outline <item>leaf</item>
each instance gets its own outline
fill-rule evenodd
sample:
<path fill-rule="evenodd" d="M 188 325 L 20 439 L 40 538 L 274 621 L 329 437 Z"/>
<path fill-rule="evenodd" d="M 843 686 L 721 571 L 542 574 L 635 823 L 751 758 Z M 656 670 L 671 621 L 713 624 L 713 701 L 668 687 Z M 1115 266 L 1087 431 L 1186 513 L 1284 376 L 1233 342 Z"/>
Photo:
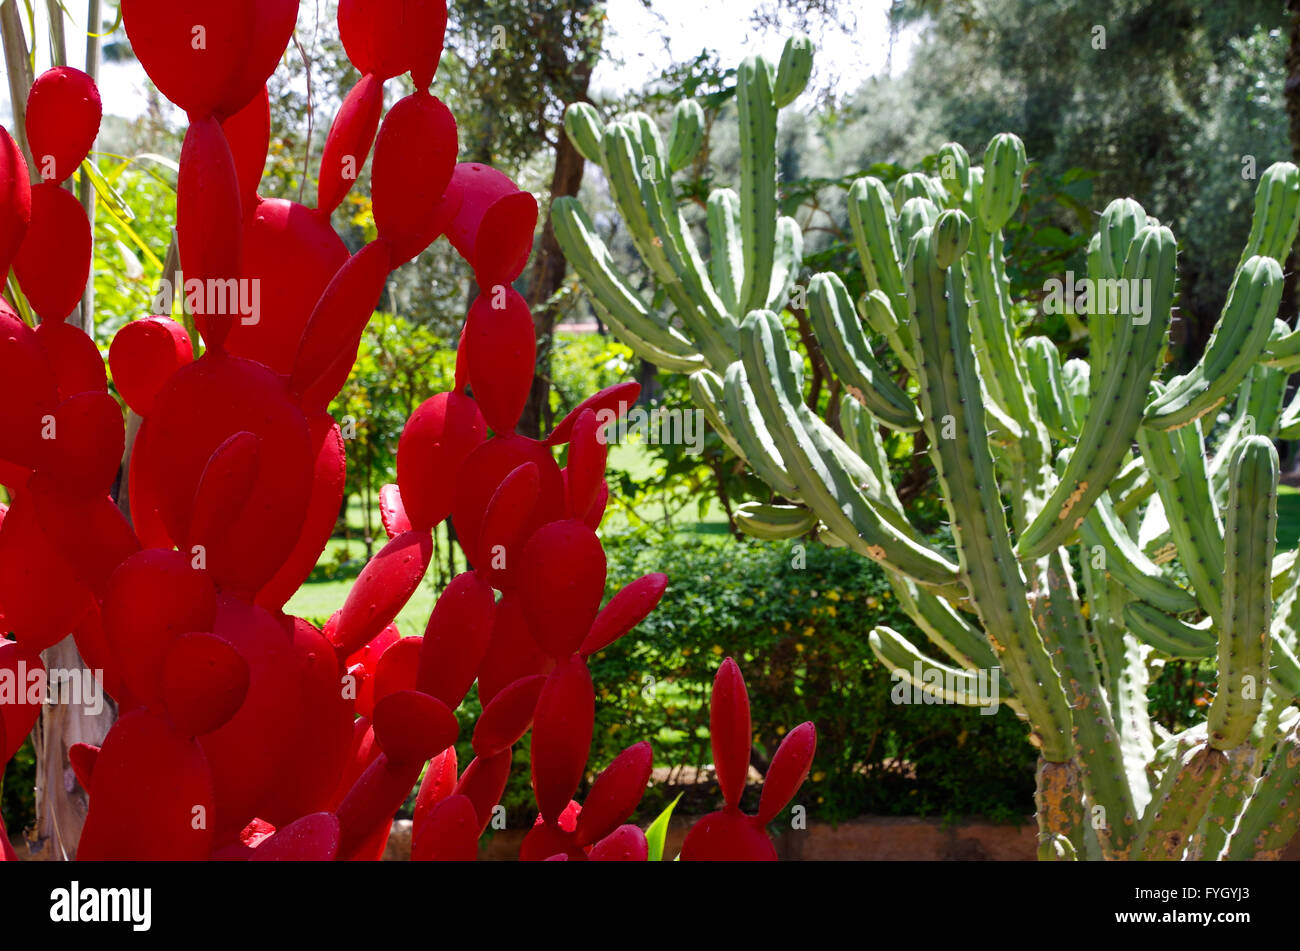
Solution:
<path fill-rule="evenodd" d="M 667 830 L 671 816 L 682 794 L 680 793 L 652 823 L 646 831 L 646 836 L 648 847 L 648 856 L 647 861 L 654 862 L 662 861 Z"/>

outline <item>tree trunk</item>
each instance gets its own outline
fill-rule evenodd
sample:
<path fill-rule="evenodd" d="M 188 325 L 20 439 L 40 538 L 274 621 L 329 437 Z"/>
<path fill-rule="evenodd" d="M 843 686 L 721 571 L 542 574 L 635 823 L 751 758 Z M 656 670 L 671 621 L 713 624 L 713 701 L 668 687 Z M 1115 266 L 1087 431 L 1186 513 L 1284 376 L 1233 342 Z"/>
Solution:
<path fill-rule="evenodd" d="M 552 424 L 549 400 L 552 347 L 554 331 L 560 309 L 550 300 L 563 284 L 568 265 L 559 245 L 548 213 L 543 226 L 540 244 L 534 259 L 529 292 L 538 345 L 537 367 L 529 396 L 516 431 L 532 438 L 540 438 L 544 427 L 548 430 Z M 576 196 L 581 185 L 586 161 L 560 129 L 555 152 L 555 166 L 550 189 L 550 200 L 565 196 Z M 582 85 L 584 98 L 586 86 L 585 80 Z"/>

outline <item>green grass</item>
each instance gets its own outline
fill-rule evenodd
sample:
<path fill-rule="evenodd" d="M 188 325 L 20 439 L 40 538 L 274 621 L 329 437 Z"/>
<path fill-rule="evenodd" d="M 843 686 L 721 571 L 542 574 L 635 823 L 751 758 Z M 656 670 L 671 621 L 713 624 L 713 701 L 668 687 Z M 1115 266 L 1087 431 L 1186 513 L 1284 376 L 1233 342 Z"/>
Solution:
<path fill-rule="evenodd" d="M 1277 546 L 1280 552 L 1294 548 L 1300 540 L 1300 488 L 1284 485 L 1279 487 L 1278 502 Z"/>

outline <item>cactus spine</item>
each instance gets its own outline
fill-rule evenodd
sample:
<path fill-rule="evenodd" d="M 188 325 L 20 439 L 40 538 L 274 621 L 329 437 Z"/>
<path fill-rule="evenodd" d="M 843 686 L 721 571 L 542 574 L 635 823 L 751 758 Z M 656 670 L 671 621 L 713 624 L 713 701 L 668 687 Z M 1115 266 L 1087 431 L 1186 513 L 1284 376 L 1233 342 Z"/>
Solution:
<path fill-rule="evenodd" d="M 778 111 L 797 96 L 811 67 L 811 48 L 788 45 L 779 67 L 753 56 L 737 72 L 742 169 L 738 192 L 719 187 L 707 202 L 707 265 L 674 203 L 671 182 L 651 178 L 635 160 L 654 151 L 657 133 L 637 114 L 601 122 L 582 105 L 565 126 L 585 156 L 603 167 L 635 246 L 667 303 L 654 311 L 622 275 L 576 199 L 557 200 L 552 214 L 562 247 L 609 326 L 643 358 L 691 376 L 691 392 L 726 445 L 772 489 L 772 499 L 740 506 L 737 524 L 763 540 L 813 534 L 879 562 L 933 651 L 884 626 L 869 633 L 877 658 L 903 678 L 942 681 L 951 702 L 978 703 L 967 683 L 984 670 L 1004 679 L 1003 698 L 1026 722 L 1029 741 L 1037 748 L 1040 858 L 1273 858 L 1300 822 L 1300 762 L 1291 703 L 1300 688 L 1300 593 L 1293 552 L 1274 552 L 1278 466 L 1269 438 L 1300 431 L 1300 401 L 1282 407 L 1287 372 L 1300 366 L 1300 336 L 1276 320 L 1281 269 L 1300 224 L 1300 170 L 1285 162 L 1270 167 L 1258 185 L 1251 236 L 1210 347 L 1191 373 L 1167 383 L 1158 379 L 1176 290 L 1177 239 L 1131 198 L 1110 203 L 1088 248 L 1090 358 L 1065 360 L 1048 338 L 1018 339 L 1001 232 L 1018 207 L 1027 156 L 1014 134 L 995 136 L 978 168 L 955 142 L 939 149 L 936 177 L 913 172 L 889 190 L 878 178 L 860 177 L 848 191 L 848 218 L 867 291 L 855 304 L 838 274 L 808 275 L 808 320 L 826 363 L 843 392 L 836 428 L 807 406 L 801 365 L 780 313 L 803 262 L 798 226 L 777 214 L 775 140 Z M 1218 658 L 1220 683 L 1208 720 L 1172 737 L 1153 726 L 1145 705 L 1150 666 L 1158 658 Z M 955 553 L 937 548 L 912 526 L 891 482 L 880 426 L 927 446 L 954 535 Z M 695 109 L 677 106 L 670 149 L 678 163 Z M 1234 411 L 1227 435 L 1211 444 L 1209 414 L 1224 407 Z"/>

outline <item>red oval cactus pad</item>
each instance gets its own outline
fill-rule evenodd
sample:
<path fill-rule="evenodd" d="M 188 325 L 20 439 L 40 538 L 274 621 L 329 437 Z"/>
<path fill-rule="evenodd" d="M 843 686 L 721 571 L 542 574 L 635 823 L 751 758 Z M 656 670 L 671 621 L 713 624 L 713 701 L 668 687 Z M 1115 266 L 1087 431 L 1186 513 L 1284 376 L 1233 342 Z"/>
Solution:
<path fill-rule="evenodd" d="M 83 392 L 60 403 L 42 430 L 41 452 L 36 469 L 57 483 L 63 491 L 80 496 L 106 495 L 115 478 L 122 459 L 125 443 L 122 413 L 116 401 L 105 392 Z"/>
<path fill-rule="evenodd" d="M 14 272 L 33 310 L 45 320 L 64 321 L 80 301 L 90 275 L 92 248 L 91 228 L 85 212 L 75 196 L 55 182 L 42 182 L 31 187 L 31 222 L 13 263 Z"/>
<path fill-rule="evenodd" d="M 580 653 L 585 657 L 602 650 L 632 629 L 649 615 L 659 603 L 668 585 L 667 575 L 660 573 L 651 573 L 640 578 L 620 590 L 598 614 L 580 648 Z"/>
<path fill-rule="evenodd" d="M 388 542 L 367 564 L 355 582 L 342 609 L 332 640 L 340 655 L 350 654 L 372 639 L 395 618 L 418 586 L 428 566 L 432 553 L 432 538 L 428 531 L 412 531 L 398 536 Z"/>
<path fill-rule="evenodd" d="M 340 829 L 337 817 L 330 813 L 316 812 L 302 817 L 263 840 L 253 849 L 248 861 L 332 861 L 336 858 L 340 842 Z"/>
<path fill-rule="evenodd" d="M 68 67 L 55 67 L 41 74 L 33 85 L 27 99 L 26 128 L 31 153 L 40 181 L 60 183 L 69 178 L 87 157 L 99 132 L 102 115 L 102 105 L 99 92 L 90 76 L 79 70 Z"/>
<path fill-rule="evenodd" d="M 710 735 L 718 781 L 725 800 L 730 807 L 738 807 L 744 791 L 749 765 L 752 733 L 748 696 L 741 672 L 733 660 L 729 656 L 723 662 L 715 676 L 710 705 Z"/>
<path fill-rule="evenodd" d="M 462 342 L 473 394 L 489 426 L 498 434 L 513 432 L 532 386 L 532 376 L 536 361 L 536 331 L 528 304 L 517 292 L 505 285 L 484 289 L 471 305 Z"/>
<path fill-rule="evenodd" d="M 222 121 L 222 129 L 233 156 L 240 188 L 241 208 L 246 218 L 258 205 L 257 190 L 263 174 L 269 149 L 271 116 L 268 90 L 264 87 L 243 109 Z"/>
<path fill-rule="evenodd" d="M 395 103 L 384 119 L 377 136 L 371 176 L 374 219 L 380 235 L 392 245 L 394 266 L 414 258 L 437 237 L 437 231 L 429 226 L 451 178 L 458 149 L 458 136 L 455 120 L 442 102 L 424 91 L 419 91 Z"/>
<path fill-rule="evenodd" d="M 7 279 L 8 271 L 23 240 L 32 216 L 31 188 L 27 164 L 22 152 L 8 131 L 0 127 L 0 275 Z"/>
<path fill-rule="evenodd" d="M 456 209 L 445 226 L 448 239 L 475 272 L 477 281 L 482 288 L 511 283 L 521 274 L 531 252 L 538 211 L 537 202 L 530 193 L 521 191 L 510 178 L 500 171 L 479 163 L 460 163 L 456 168 L 447 187 L 446 203 Z"/>
<path fill-rule="evenodd" d="M 335 210 L 359 176 L 374 143 L 383 108 L 383 79 L 368 72 L 349 92 L 345 98 L 330 130 L 322 153 L 319 176 L 317 208 L 328 215 Z M 346 3 L 340 5 L 340 19 L 342 10 Z"/>
<path fill-rule="evenodd" d="M 493 628 L 487 652 L 480 667 L 478 678 L 480 700 L 486 707 L 504 687 L 518 679 L 537 673 L 549 673 L 555 664 L 538 646 L 530 631 L 518 595 L 507 592 L 497 604 L 493 620 Z"/>
<path fill-rule="evenodd" d="M 216 294 L 212 291 L 239 276 L 243 221 L 238 173 L 233 155 L 218 121 L 212 117 L 193 121 L 189 128 L 182 149 L 177 188 L 177 227 L 178 243 L 187 286 L 193 281 L 202 282 L 204 292 L 193 296 L 195 322 L 209 348 L 220 349 L 230 331 L 232 322 L 243 318 L 231 304 L 229 293 Z"/>
<path fill-rule="evenodd" d="M 383 697 L 376 702 L 373 725 L 376 741 L 394 763 L 408 762 L 423 763 L 453 744 L 459 732 L 459 725 L 453 712 L 439 700 L 417 690 L 403 690 Z"/>
<path fill-rule="evenodd" d="M 412 528 L 409 517 L 406 512 L 399 488 L 396 484 L 386 484 L 380 488 L 378 495 L 381 522 L 389 539 Z"/>
<path fill-rule="evenodd" d="M 653 763 L 653 754 L 649 742 L 643 741 L 623 750 L 594 781 L 576 825 L 575 835 L 578 845 L 586 846 L 606 837 L 635 811 L 650 779 Z"/>
<path fill-rule="evenodd" d="M 173 723 L 183 735 L 196 736 L 212 732 L 233 717 L 245 699 L 249 684 L 249 666 L 227 641 L 215 635 L 204 633 L 184 634 L 173 643 L 164 660 L 162 668 L 162 701 Z"/>
<path fill-rule="evenodd" d="M 594 689 L 589 671 L 581 658 L 574 656 L 558 664 L 549 677 L 539 698 L 534 719 L 531 746 L 533 787 L 541 815 L 555 821 L 568 804 L 581 781 L 590 747 L 594 722 Z"/>
<path fill-rule="evenodd" d="M 547 524 L 535 532 L 525 545 L 518 563 L 518 588 L 531 631 L 539 646 L 557 660 L 578 650 L 596 615 L 604 592 L 607 558 L 593 531 L 580 521 L 564 520 Z"/>
<path fill-rule="evenodd" d="M 547 679 L 544 675 L 539 674 L 520 679 L 501 690 L 485 705 L 473 732 L 472 744 L 477 756 L 490 757 L 507 750 L 525 734 L 531 725 L 541 691 Z"/>
<path fill-rule="evenodd" d="M 492 588 L 476 574 L 467 572 L 457 576 L 440 595 L 427 624 L 419 660 L 417 688 L 454 708 L 459 705 L 473 683 L 491 637 L 495 598 Z"/>
<path fill-rule="evenodd" d="M 765 826 L 775 818 L 791 800 L 807 776 L 814 756 L 816 744 L 816 731 L 812 722 L 805 722 L 789 732 L 774 755 L 766 775 L 756 818 L 759 826 Z"/>
<path fill-rule="evenodd" d="M 413 861 L 472 861 L 477 858 L 478 850 L 479 822 L 473 803 L 465 796 L 451 796 L 434 807 L 413 837 L 411 857 Z"/>
<path fill-rule="evenodd" d="M 512 762 L 511 750 L 507 749 L 492 757 L 474 757 L 455 787 L 454 794 L 467 796 L 473 803 L 479 818 L 479 833 L 484 832 L 491 821 L 494 809 L 500 801 L 506 787 Z"/>
<path fill-rule="evenodd" d="M 644 833 L 636 825 L 621 825 L 593 846 L 589 855 L 590 861 L 608 861 L 643 862 L 648 860 L 648 843 Z"/>
<path fill-rule="evenodd" d="M 80 328 L 61 322 L 47 322 L 37 326 L 36 335 L 55 377 L 59 399 L 64 400 L 81 393 L 92 391 L 107 392 L 107 378 L 103 359 L 92 339 Z"/>
<path fill-rule="evenodd" d="M 24 467 L 34 466 L 43 451 L 42 431 L 49 421 L 42 418 L 52 413 L 58 404 L 57 382 L 35 331 L 10 314 L 0 313 L 0 403 L 5 407 L 6 421 L 0 428 L 0 459 Z"/>
<path fill-rule="evenodd" d="M 110 346 L 109 363 L 118 392 L 135 412 L 144 417 L 151 416 L 156 395 L 176 371 L 193 360 L 193 349 L 185 328 L 178 322 L 166 316 L 151 316 L 127 323 L 116 334 Z"/>
<path fill-rule="evenodd" d="M 460 393 L 438 393 L 424 401 L 409 418 L 399 440 L 397 455 L 397 473 L 403 505 L 413 527 L 428 530 L 451 514 L 460 468 L 472 451 L 482 443 L 486 430 L 485 423 L 476 403 Z"/>

